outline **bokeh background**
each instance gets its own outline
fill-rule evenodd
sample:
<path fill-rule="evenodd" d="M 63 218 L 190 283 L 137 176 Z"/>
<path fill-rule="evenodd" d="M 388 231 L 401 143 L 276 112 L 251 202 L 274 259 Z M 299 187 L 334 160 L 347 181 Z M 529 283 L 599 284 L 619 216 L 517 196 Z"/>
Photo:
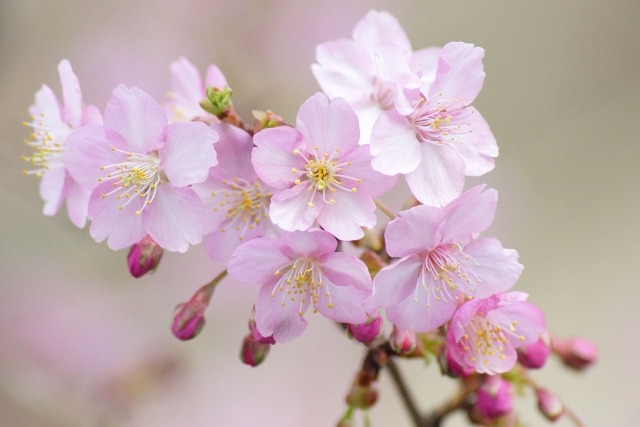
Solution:
<path fill-rule="evenodd" d="M 562 337 L 580 335 L 596 341 L 600 351 L 599 365 L 584 375 L 566 371 L 554 360 L 533 378 L 553 390 L 590 426 L 636 425 L 640 377 L 637 360 L 640 355 L 639 309 L 640 173 L 640 4 L 637 0 L 504 2 L 500 0 L 477 2 L 326 0 L 321 1 L 217 0 L 158 1 L 0 0 L 0 426 L 333 426 L 344 409 L 343 398 L 361 360 L 362 350 L 326 320 L 312 316 L 307 332 L 299 340 L 274 348 L 265 364 L 254 370 L 238 362 L 238 351 L 257 288 L 228 281 L 219 287 L 207 315 L 207 326 L 196 340 L 180 344 L 168 331 L 174 308 L 220 269 L 197 247 L 185 255 L 167 254 L 155 276 L 135 280 L 127 274 L 124 251 L 114 252 L 92 241 L 86 230 L 75 230 L 63 213 L 53 218 L 42 217 L 37 178 L 23 176 L 20 156 L 29 152 L 22 142 L 29 130 L 21 126 L 35 92 L 44 82 L 60 93 L 56 64 L 68 57 L 80 79 L 86 101 L 103 108 L 117 84 L 138 85 L 161 101 L 168 87 L 168 64 L 183 54 L 201 69 L 214 62 L 224 71 L 234 91 L 235 105 L 246 118 L 252 109 L 273 109 L 292 123 L 300 103 L 319 89 L 310 71 L 317 43 L 349 35 L 354 25 L 370 8 L 389 10 L 402 24 L 416 49 L 459 39 L 485 47 L 486 84 L 475 104 L 489 122 L 501 148 L 496 170 L 467 184 L 486 182 L 500 192 L 498 215 L 488 235 L 498 236 L 506 247 L 516 248 L 526 269 L 515 289 L 527 291 L 546 314 L 551 333 Z M 453 391 L 451 382 L 439 376 L 436 366 L 424 369 L 419 361 L 401 365 L 425 410 Z M 379 403 L 371 412 L 375 427 L 410 425 L 392 385 L 383 373 Z M 518 405 L 529 426 L 545 425 L 529 393 Z M 464 417 L 456 416 L 447 426 L 464 425 Z"/>

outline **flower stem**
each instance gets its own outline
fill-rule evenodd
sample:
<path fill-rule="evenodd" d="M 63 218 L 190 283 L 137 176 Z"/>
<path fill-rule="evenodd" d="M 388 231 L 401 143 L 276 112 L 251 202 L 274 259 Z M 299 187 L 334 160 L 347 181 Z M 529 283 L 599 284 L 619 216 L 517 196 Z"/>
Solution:
<path fill-rule="evenodd" d="M 374 199 L 374 202 L 379 209 L 384 213 L 391 219 L 395 219 L 397 216 L 394 212 L 381 201 L 378 199 Z"/>
<path fill-rule="evenodd" d="M 397 388 L 401 398 L 413 422 L 416 427 L 422 427 L 422 418 L 415 401 L 404 380 L 395 361 L 390 357 L 388 360 L 386 365 L 393 381 Z"/>

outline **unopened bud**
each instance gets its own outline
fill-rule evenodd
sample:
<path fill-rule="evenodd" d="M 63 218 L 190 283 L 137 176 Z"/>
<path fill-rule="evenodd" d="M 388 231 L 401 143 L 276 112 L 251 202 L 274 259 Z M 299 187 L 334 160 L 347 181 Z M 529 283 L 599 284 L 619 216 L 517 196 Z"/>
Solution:
<path fill-rule="evenodd" d="M 517 348 L 518 361 L 523 367 L 531 369 L 541 369 L 545 364 L 551 351 L 549 346 L 542 337 L 539 340 L 534 343 L 524 347 Z"/>
<path fill-rule="evenodd" d="M 583 370 L 591 366 L 597 359 L 597 348 L 591 341 L 581 338 L 574 338 L 563 340 L 554 338 L 552 341 L 552 349 L 561 359 L 564 363 L 566 365 L 577 370 Z"/>
<path fill-rule="evenodd" d="M 554 394 L 547 390 L 543 388 L 538 388 L 535 390 L 537 399 L 537 404 L 538 408 L 543 415 L 549 420 L 554 421 L 558 420 L 564 413 L 564 407 L 562 403 L 558 397 Z"/>
<path fill-rule="evenodd" d="M 416 336 L 412 329 L 401 330 L 394 325 L 393 330 L 389 339 L 390 346 L 395 352 L 402 355 L 406 355 L 411 353 L 415 350 L 416 346 Z"/>
<path fill-rule="evenodd" d="M 268 128 L 272 128 L 284 125 L 285 123 L 283 118 L 269 110 L 263 111 L 253 110 L 252 114 L 255 120 L 253 125 L 252 130 L 254 134 L 264 129 Z"/>
<path fill-rule="evenodd" d="M 272 344 L 258 342 L 252 332 L 244 338 L 241 349 L 240 358 L 243 363 L 250 366 L 255 367 L 261 364 L 266 359 Z"/>
<path fill-rule="evenodd" d="M 221 89 L 216 87 L 211 86 L 206 88 L 206 98 L 200 102 L 200 106 L 206 111 L 218 117 L 222 116 L 232 104 L 231 99 L 232 91 L 228 86 Z"/>
<path fill-rule="evenodd" d="M 360 342 L 368 345 L 376 338 L 379 336 L 382 328 L 382 318 L 378 313 L 374 316 L 370 316 L 365 323 L 359 324 L 348 324 L 347 330 L 349 337 L 355 339 Z"/>
<path fill-rule="evenodd" d="M 188 302 L 177 306 L 177 313 L 174 318 L 172 329 L 174 336 L 181 340 L 188 340 L 196 337 L 205 325 L 204 312 L 190 301 Z"/>
<path fill-rule="evenodd" d="M 133 277 L 138 278 L 148 273 L 153 273 L 157 268 L 164 252 L 162 247 L 149 236 L 147 235 L 139 242 L 131 246 L 127 259 L 130 273 Z"/>
<path fill-rule="evenodd" d="M 375 404 L 378 398 L 378 394 L 377 390 L 370 385 L 365 386 L 354 384 L 346 398 L 346 402 L 349 406 L 361 409 L 365 409 L 369 408 Z"/>
<path fill-rule="evenodd" d="M 513 394 L 511 384 L 498 375 L 487 377 L 483 385 L 478 389 L 477 396 L 476 407 L 480 415 L 488 419 L 494 419 L 502 417 L 511 413 L 513 409 Z"/>

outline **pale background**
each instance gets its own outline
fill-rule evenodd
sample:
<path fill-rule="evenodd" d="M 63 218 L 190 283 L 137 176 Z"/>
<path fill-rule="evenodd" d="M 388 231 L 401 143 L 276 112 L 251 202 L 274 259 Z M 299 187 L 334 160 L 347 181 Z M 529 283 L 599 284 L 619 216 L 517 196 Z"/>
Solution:
<path fill-rule="evenodd" d="M 114 1 L 109 2 L 0 0 L 0 236 L 0 426 L 332 426 L 344 410 L 343 397 L 361 360 L 361 351 L 326 320 L 314 315 L 303 338 L 274 348 L 264 365 L 251 370 L 236 359 L 257 288 L 224 281 L 207 314 L 208 324 L 199 338 L 187 343 L 176 342 L 168 330 L 174 305 L 186 299 L 218 269 L 198 247 L 186 255 L 167 254 L 156 276 L 135 280 L 127 275 L 124 251 L 115 253 L 91 240 L 86 230 L 76 230 L 63 214 L 51 219 L 42 216 L 35 177 L 22 177 L 20 155 L 29 153 L 22 141 L 29 132 L 20 125 L 37 89 L 45 82 L 60 94 L 56 65 L 68 57 L 80 79 L 86 100 L 103 108 L 116 84 L 137 85 L 161 100 L 168 87 L 168 64 L 180 55 L 187 55 L 202 71 L 211 61 L 221 67 L 235 91 L 234 100 L 244 117 L 253 109 L 273 109 L 292 122 L 299 105 L 319 89 L 310 71 L 316 43 L 350 35 L 353 25 L 371 8 L 386 9 L 399 18 L 416 49 L 460 39 L 486 48 L 486 85 L 475 104 L 489 122 L 501 148 L 496 170 L 468 184 L 487 182 L 501 193 L 496 220 L 489 233 L 518 251 L 526 270 L 515 289 L 527 291 L 546 314 L 551 332 L 560 336 L 583 335 L 598 343 L 601 359 L 596 368 L 582 376 L 567 372 L 554 360 L 534 378 L 556 392 L 591 426 L 636 426 L 640 389 L 639 274 L 640 94 L 640 2 L 634 0 L 593 1 L 471 2 L 326 0 L 320 1 Z M 436 368 L 422 369 L 419 362 L 403 364 L 424 409 L 451 392 L 451 382 L 439 376 Z M 392 386 L 382 374 L 380 402 L 371 412 L 376 427 L 410 425 Z M 544 425 L 529 395 L 518 404 L 530 426 Z M 446 425 L 464 425 L 462 416 Z"/>

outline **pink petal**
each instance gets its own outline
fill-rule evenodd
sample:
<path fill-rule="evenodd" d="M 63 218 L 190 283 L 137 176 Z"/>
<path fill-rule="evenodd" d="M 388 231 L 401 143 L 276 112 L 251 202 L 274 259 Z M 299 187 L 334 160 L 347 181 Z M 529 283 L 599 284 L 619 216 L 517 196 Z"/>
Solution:
<path fill-rule="evenodd" d="M 333 154 L 336 148 L 345 151 L 352 147 L 357 146 L 359 138 L 359 126 L 357 117 L 350 106 L 341 98 L 336 98 L 331 101 L 322 93 L 316 93 L 303 103 L 297 115 L 297 128 L 304 136 L 307 148 L 306 152 L 312 153 L 317 149 L 322 153 Z"/>
<path fill-rule="evenodd" d="M 397 304 L 414 293 L 423 264 L 416 255 L 411 255 L 401 259 L 395 263 L 383 268 L 375 277 L 373 283 L 373 293 L 370 299 L 366 304 L 369 311 Z"/>
<path fill-rule="evenodd" d="M 456 100 L 457 104 L 465 106 L 470 104 L 475 99 L 482 87 L 485 75 L 482 62 L 484 55 L 484 50 L 471 44 L 459 42 L 452 42 L 445 45 L 442 49 L 438 63 L 435 81 L 431 87 L 428 96 L 430 100 L 441 98 L 448 101 Z"/>
<path fill-rule="evenodd" d="M 423 204 L 435 206 L 442 206 L 461 194 L 464 184 L 464 163 L 457 151 L 451 147 L 424 142 L 420 144 L 421 156 L 421 164 L 406 176 L 407 182 L 414 196 Z"/>
<path fill-rule="evenodd" d="M 432 249 L 442 242 L 441 233 L 440 228 L 444 218 L 444 213 L 441 209 L 430 206 L 420 205 L 399 213 L 398 217 L 389 223 L 385 231 L 385 240 L 387 252 L 391 257 L 401 257 L 413 254 L 419 254 L 424 251 Z"/>
<path fill-rule="evenodd" d="M 446 220 L 442 228 L 442 240 L 445 242 L 454 242 L 461 245 L 465 245 L 484 231 L 492 224 L 495 214 L 497 205 L 498 195 L 497 191 L 493 189 L 489 189 L 485 190 L 486 185 L 479 185 L 469 190 L 445 206 L 446 216 Z"/>
<path fill-rule="evenodd" d="M 308 298 L 301 311 L 298 304 L 289 301 L 282 306 L 280 293 L 276 293 L 273 297 L 271 296 L 273 285 L 267 284 L 261 288 L 255 307 L 256 311 L 255 318 L 257 331 L 263 336 L 268 336 L 272 335 L 276 342 L 281 343 L 295 339 L 303 333 L 308 323 L 303 316 L 299 315 L 299 311 L 305 312 L 310 303 Z"/>
<path fill-rule="evenodd" d="M 103 125 L 102 115 L 98 108 L 92 105 L 87 105 L 83 110 L 81 121 L 81 126 L 92 125 Z"/>
<path fill-rule="evenodd" d="M 326 277 L 323 280 L 323 288 L 319 293 L 318 301 L 314 306 L 319 312 L 329 319 L 342 323 L 362 323 L 366 321 L 368 316 L 363 306 L 363 302 L 369 295 L 369 291 L 350 286 L 338 286 Z"/>
<path fill-rule="evenodd" d="M 160 246 L 169 251 L 186 252 L 190 245 L 200 244 L 203 236 L 205 223 L 207 216 L 206 208 L 193 189 L 186 187 L 179 188 L 169 184 L 160 184 L 157 188 L 155 197 L 152 203 L 143 210 L 142 214 L 145 230 Z"/>
<path fill-rule="evenodd" d="M 372 282 L 370 274 L 366 266 L 361 260 L 343 252 L 332 252 L 321 259 L 321 263 L 324 274 L 335 286 L 351 286 L 359 289 L 366 290 L 369 294 L 372 289 Z"/>
<path fill-rule="evenodd" d="M 103 167 L 120 163 L 125 160 L 126 155 L 111 149 L 115 146 L 106 138 L 103 127 L 98 125 L 92 125 L 83 127 L 77 129 L 69 135 L 65 143 L 66 149 L 62 157 L 63 162 L 73 179 L 86 188 L 92 190 L 100 184 L 99 179 L 106 177 L 113 169 L 100 169 Z"/>
<path fill-rule="evenodd" d="M 430 86 L 435 79 L 438 59 L 441 51 L 441 47 L 430 47 L 413 52 L 409 60 L 409 63 L 412 71 L 418 75 L 423 83 L 423 88 Z M 426 89 L 424 93 L 427 93 Z"/>
<path fill-rule="evenodd" d="M 287 188 L 294 184 L 294 181 L 299 178 L 304 170 L 305 161 L 302 157 L 293 153 L 294 149 L 301 149 L 303 144 L 303 135 L 295 129 L 287 126 L 278 126 L 280 127 L 265 129 L 259 132 L 254 136 L 253 140 L 256 145 L 252 152 L 252 162 L 256 172 L 262 181 L 276 188 Z M 292 172 L 293 167 L 300 172 Z"/>
<path fill-rule="evenodd" d="M 373 198 L 374 198 L 386 193 L 394 187 L 398 180 L 399 176 L 389 176 L 373 170 L 371 163 L 373 160 L 368 146 L 359 146 L 344 155 L 340 160 L 342 162 L 350 162 L 349 166 L 345 168 L 343 174 L 360 179 L 361 183 L 357 184 L 358 189 L 363 188 Z M 345 183 L 351 183 L 351 180 L 345 180 Z"/>
<path fill-rule="evenodd" d="M 372 58 L 360 43 L 346 39 L 340 39 L 320 44 L 316 48 L 316 59 L 319 64 L 312 64 L 312 71 L 323 91 L 332 99 L 336 97 L 342 97 L 351 103 L 371 100 L 371 95 L 374 89 L 373 82 L 376 71 Z"/>
<path fill-rule="evenodd" d="M 506 337 L 512 346 L 516 348 L 532 344 L 538 340 L 542 334 L 546 332 L 547 328 L 544 316 L 540 309 L 534 305 L 526 302 L 517 302 L 507 306 L 499 307 L 489 314 L 490 318 L 495 321 L 502 327 Z M 515 321 L 516 326 L 512 333 L 510 333 Z"/>
<path fill-rule="evenodd" d="M 269 215 L 273 223 L 279 226 L 286 231 L 305 230 L 312 226 L 318 215 L 322 202 L 315 203 L 312 207 L 308 205 L 310 199 L 309 184 L 302 183 L 291 188 L 276 194 L 272 197 L 269 211 Z"/>
<path fill-rule="evenodd" d="M 233 253 L 226 268 L 230 275 L 239 281 L 254 284 L 275 283 L 275 272 L 285 265 L 291 262 L 290 258 L 283 254 L 279 248 L 276 240 L 274 239 L 263 237 L 246 242 L 239 246 Z"/>
<path fill-rule="evenodd" d="M 495 165 L 495 159 L 498 155 L 499 151 L 495 138 L 487 123 L 477 110 L 473 107 L 469 106 L 464 108 L 461 113 L 464 117 L 456 117 L 456 121 L 460 120 L 460 124 L 462 131 L 459 133 L 453 133 L 446 137 L 443 137 L 443 141 L 446 141 L 458 151 L 465 162 L 465 175 L 470 176 L 480 176 L 492 170 Z"/>
<path fill-rule="evenodd" d="M 168 120 L 161 106 L 146 93 L 136 87 L 129 88 L 121 84 L 113 92 L 113 96 L 106 107 L 104 115 L 105 132 L 110 140 L 120 140 L 125 142 L 131 152 L 145 154 L 156 149 L 160 146 Z"/>
<path fill-rule="evenodd" d="M 56 127 L 60 127 L 64 128 L 66 126 L 63 122 L 61 107 L 54 93 L 47 85 L 43 85 L 40 90 L 37 91 L 35 95 L 35 102 L 29 109 L 29 114 L 36 118 L 39 116 L 43 115 L 48 118 L 48 121 L 52 120 L 56 123 Z"/>
<path fill-rule="evenodd" d="M 484 298 L 496 293 L 505 291 L 511 288 L 518 279 L 524 267 L 518 261 L 518 253 L 514 250 L 504 249 L 498 240 L 493 238 L 482 238 L 474 241 L 464 248 L 464 252 L 469 258 L 459 256 L 458 260 L 465 269 L 474 274 L 468 274 L 472 278 L 475 276 L 480 279 L 474 294 L 478 298 Z"/>
<path fill-rule="evenodd" d="M 72 223 L 79 228 L 83 228 L 86 223 L 88 215 L 88 206 L 91 192 L 83 187 L 68 176 L 68 192 L 66 202 L 68 215 Z"/>
<path fill-rule="evenodd" d="M 219 136 L 219 140 L 216 144 L 215 149 L 219 163 L 211 170 L 211 176 L 220 181 L 224 179 L 241 178 L 250 182 L 256 181 L 257 176 L 251 161 L 251 152 L 254 147 L 251 135 L 244 130 L 226 123 L 221 122 L 219 123 L 213 123 L 211 127 Z"/>
<path fill-rule="evenodd" d="M 117 250 L 125 248 L 140 241 L 147 234 L 142 223 L 142 217 L 134 213 L 141 208 L 144 202 L 143 198 L 135 198 L 126 206 L 121 210 L 118 208 L 126 202 L 122 199 L 117 199 L 113 195 L 103 198 L 102 195 L 107 193 L 113 189 L 111 183 L 105 182 L 95 188 L 91 195 L 89 203 L 88 216 L 92 221 L 90 229 L 90 233 L 93 239 L 100 242 L 107 238 L 108 247 L 113 250 Z"/>
<path fill-rule="evenodd" d="M 209 169 L 218 163 L 213 145 L 219 138 L 217 133 L 201 122 L 192 122 L 188 123 L 175 123 L 166 127 L 166 144 L 159 150 L 162 170 L 172 184 L 179 187 L 202 182 L 209 176 Z"/>
<path fill-rule="evenodd" d="M 233 227 L 224 231 L 215 231 L 205 236 L 204 241 L 205 249 L 208 255 L 215 261 L 221 263 L 226 264 L 235 250 L 239 245 L 254 239 L 258 237 L 262 236 L 262 230 L 258 228 L 254 228 L 253 230 L 247 230 L 243 235 Z"/>
<path fill-rule="evenodd" d="M 442 300 L 438 301 L 434 299 L 432 295 L 429 295 L 423 286 L 419 284 L 410 295 L 398 303 L 387 307 L 386 311 L 388 319 L 400 329 L 411 329 L 417 332 L 427 332 L 441 326 L 452 318 L 457 306 L 457 301 L 449 298 L 446 302 Z"/>
<path fill-rule="evenodd" d="M 390 43 L 395 45 L 408 56 L 412 51 L 410 42 L 405 32 L 395 17 L 387 12 L 371 10 L 357 24 L 352 33 L 353 39 L 363 44 L 370 53 L 372 55 L 375 48 L 382 42 Z"/>
<path fill-rule="evenodd" d="M 373 155 L 372 164 L 373 169 L 387 175 L 394 175 L 399 173 L 406 174 L 416 169 L 420 163 L 421 159 L 421 155 L 420 144 L 416 138 L 415 129 L 407 119 L 394 110 L 390 110 L 381 113 L 374 126 L 369 147 L 372 155 Z"/>
<path fill-rule="evenodd" d="M 412 113 L 420 98 L 420 88 L 422 83 L 418 77 L 411 69 L 407 60 L 407 55 L 394 45 L 386 43 L 381 43 L 375 50 L 374 56 L 379 77 L 384 82 L 389 82 L 395 95 L 394 100 L 395 107 L 400 114 L 406 116 Z"/>
<path fill-rule="evenodd" d="M 187 59 L 181 56 L 178 60 L 171 63 L 170 68 L 172 95 L 174 101 L 179 104 L 192 110 L 192 113 L 197 114 L 202 112 L 199 103 L 205 96 L 205 89 L 198 69 Z"/>
<path fill-rule="evenodd" d="M 67 175 L 64 168 L 58 167 L 49 170 L 42 175 L 39 188 L 40 197 L 45 201 L 43 209 L 43 214 L 47 216 L 52 216 L 56 214 L 60 208 L 65 197 L 66 197 L 65 180 Z"/>
<path fill-rule="evenodd" d="M 78 78 L 74 73 L 68 60 L 64 59 L 57 65 L 63 92 L 64 106 L 64 121 L 70 124 L 74 128 L 78 127 L 81 123 L 83 103 L 82 102 L 82 95 Z"/>
<path fill-rule="evenodd" d="M 278 241 L 278 247 L 281 252 L 290 258 L 301 257 L 308 257 L 319 258 L 323 256 L 335 252 L 337 245 L 337 241 L 331 234 L 322 230 L 317 229 L 306 231 L 295 231 L 283 234 Z"/>
<path fill-rule="evenodd" d="M 212 64 L 208 66 L 205 79 L 205 87 L 214 87 L 220 89 L 222 89 L 228 86 L 228 84 L 224 75 L 217 66 Z"/>
<path fill-rule="evenodd" d="M 339 190 L 331 195 L 336 203 L 326 203 L 319 201 L 315 202 L 322 205 L 318 218 L 319 224 L 325 229 L 341 240 L 347 241 L 356 240 L 364 236 L 363 227 L 370 229 L 375 226 L 377 219 L 374 213 L 375 209 L 375 204 L 370 196 L 364 191 L 348 192 Z"/>

